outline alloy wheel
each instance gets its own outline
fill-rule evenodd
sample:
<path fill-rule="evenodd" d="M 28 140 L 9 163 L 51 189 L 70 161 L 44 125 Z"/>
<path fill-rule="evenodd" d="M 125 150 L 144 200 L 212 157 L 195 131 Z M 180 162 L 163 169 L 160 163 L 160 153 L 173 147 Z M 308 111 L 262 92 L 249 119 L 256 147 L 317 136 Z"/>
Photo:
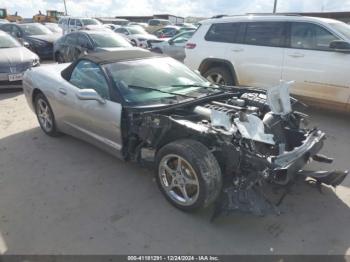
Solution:
<path fill-rule="evenodd" d="M 160 179 L 161 185 L 166 193 L 171 199 L 173 201 L 180 205 L 185 206 L 191 205 L 197 201 L 199 194 L 199 183 L 197 175 L 192 166 L 183 158 L 177 155 L 173 154 L 164 156 L 160 163 L 158 173 Z"/>
<path fill-rule="evenodd" d="M 207 80 L 215 84 L 221 85 L 225 85 L 226 83 L 224 77 L 219 73 L 213 73 L 207 76 Z"/>
<path fill-rule="evenodd" d="M 38 118 L 39 121 L 42 128 L 47 132 L 51 132 L 53 128 L 53 117 L 50 109 L 49 106 L 45 100 L 41 98 L 40 97 L 37 101 L 36 110 Z"/>

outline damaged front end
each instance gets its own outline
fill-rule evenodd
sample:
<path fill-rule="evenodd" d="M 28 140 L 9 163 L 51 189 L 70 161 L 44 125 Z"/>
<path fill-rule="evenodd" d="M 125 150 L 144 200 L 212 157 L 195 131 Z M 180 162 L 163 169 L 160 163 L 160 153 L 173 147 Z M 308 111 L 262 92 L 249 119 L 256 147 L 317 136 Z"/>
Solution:
<path fill-rule="evenodd" d="M 202 143 L 211 151 L 220 164 L 224 184 L 221 195 L 217 200 L 213 218 L 224 212 L 233 211 L 251 212 L 257 215 L 264 215 L 268 209 L 279 212 L 277 207 L 284 197 L 284 193 L 277 203 L 273 203 L 265 195 L 261 189 L 266 184 L 276 185 L 283 188 L 288 192 L 288 188 L 298 177 L 309 177 L 319 184 L 321 183 L 335 187 L 345 179 L 348 171 L 303 171 L 304 166 L 313 160 L 324 163 L 331 163 L 332 159 L 319 154 L 326 137 L 325 133 L 316 128 L 306 129 L 306 115 L 292 110 L 293 104 L 297 101 L 289 97 L 289 83 L 281 83 L 281 85 L 266 91 L 234 87 L 230 89 L 230 95 L 192 102 L 170 107 L 164 110 L 145 111 L 141 113 L 133 110 L 129 111 L 128 134 L 125 156 L 129 158 L 133 158 L 142 161 L 156 154 L 157 150 L 168 143 L 178 139 L 187 138 L 193 139 Z"/>

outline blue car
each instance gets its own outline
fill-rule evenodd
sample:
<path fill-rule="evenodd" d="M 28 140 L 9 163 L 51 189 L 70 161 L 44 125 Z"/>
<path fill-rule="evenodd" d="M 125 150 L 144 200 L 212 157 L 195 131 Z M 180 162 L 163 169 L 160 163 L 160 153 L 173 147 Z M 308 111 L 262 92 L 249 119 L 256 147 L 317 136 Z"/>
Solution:
<path fill-rule="evenodd" d="M 62 35 L 52 33 L 49 29 L 42 25 L 38 23 L 33 23 L 17 24 L 10 23 L 6 24 L 0 25 L 0 29 L 8 33 L 19 40 L 20 42 L 25 43 L 27 47 L 38 55 L 42 59 L 52 59 L 53 55 L 53 43 Z"/>

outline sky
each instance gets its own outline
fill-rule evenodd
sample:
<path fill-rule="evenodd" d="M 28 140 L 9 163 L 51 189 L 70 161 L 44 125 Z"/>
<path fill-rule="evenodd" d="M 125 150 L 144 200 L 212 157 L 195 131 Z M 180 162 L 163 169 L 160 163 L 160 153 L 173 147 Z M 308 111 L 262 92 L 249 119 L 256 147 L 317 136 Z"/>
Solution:
<path fill-rule="evenodd" d="M 78 16 L 106 16 L 129 15 L 150 15 L 154 14 L 167 13 L 185 17 L 189 16 L 208 17 L 219 14 L 228 14 L 230 15 L 256 12 L 271 12 L 273 8 L 273 4 L 274 0 L 66 0 L 68 12 L 69 15 Z M 278 0 L 277 12 L 300 12 L 304 11 L 309 12 L 316 11 L 350 11 L 350 0 Z M 0 0 L 0 8 L 7 8 L 9 13 L 11 14 L 17 11 L 20 16 L 30 18 L 40 10 L 43 12 L 48 9 L 64 11 L 63 0 Z"/>

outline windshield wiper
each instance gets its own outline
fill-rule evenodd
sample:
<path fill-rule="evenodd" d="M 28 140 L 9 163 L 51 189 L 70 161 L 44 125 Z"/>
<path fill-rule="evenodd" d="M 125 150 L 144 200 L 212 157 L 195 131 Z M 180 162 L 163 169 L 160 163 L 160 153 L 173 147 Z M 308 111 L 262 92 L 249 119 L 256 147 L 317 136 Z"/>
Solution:
<path fill-rule="evenodd" d="M 178 96 L 180 96 L 188 98 L 196 98 L 196 97 L 183 94 L 172 92 L 165 91 L 155 88 L 141 86 L 133 85 L 128 85 L 127 87 L 131 88 L 140 89 L 156 91 L 162 93 Z"/>
<path fill-rule="evenodd" d="M 219 89 L 219 87 L 215 87 L 212 85 L 207 86 L 199 84 L 194 83 L 192 84 L 181 84 L 171 85 L 171 87 L 199 87 L 207 89 L 210 88 L 215 89 Z"/>

